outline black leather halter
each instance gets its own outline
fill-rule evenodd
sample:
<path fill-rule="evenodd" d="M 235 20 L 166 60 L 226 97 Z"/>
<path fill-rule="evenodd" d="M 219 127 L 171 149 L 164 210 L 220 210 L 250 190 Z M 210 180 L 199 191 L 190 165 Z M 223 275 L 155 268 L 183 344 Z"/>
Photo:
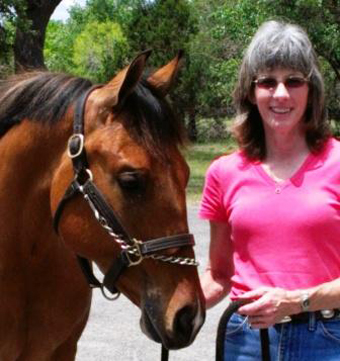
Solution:
<path fill-rule="evenodd" d="M 193 246 L 195 242 L 192 234 L 183 234 L 163 237 L 142 242 L 130 237 L 122 225 L 117 216 L 103 195 L 94 183 L 87 159 L 84 137 L 84 114 L 86 101 L 89 95 L 92 91 L 101 86 L 94 86 L 85 92 L 78 100 L 75 107 L 73 130 L 73 135 L 69 138 L 68 145 L 68 154 L 72 161 L 75 177 L 68 187 L 55 212 L 53 223 L 54 228 L 57 233 L 60 219 L 64 208 L 68 201 L 77 195 L 81 194 L 89 204 L 96 218 L 104 229 L 108 232 L 121 247 L 121 251 L 119 255 L 113 262 L 105 276 L 102 284 L 94 275 L 90 261 L 82 257 L 78 256 L 79 263 L 88 283 L 91 288 L 100 288 L 105 296 L 104 287 L 108 289 L 112 294 L 120 294 L 115 286 L 116 282 L 121 274 L 127 267 L 139 264 L 144 259 L 150 257 L 158 260 L 185 265 L 197 266 L 198 264 L 193 258 L 169 257 L 163 255 L 155 254 L 156 252 L 167 249 L 188 246 Z"/>

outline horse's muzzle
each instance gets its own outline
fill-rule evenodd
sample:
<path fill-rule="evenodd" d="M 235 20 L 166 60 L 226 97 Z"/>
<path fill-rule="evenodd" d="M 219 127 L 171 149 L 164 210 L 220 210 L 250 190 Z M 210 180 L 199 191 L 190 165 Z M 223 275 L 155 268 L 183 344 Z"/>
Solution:
<path fill-rule="evenodd" d="M 165 321 L 159 315 L 162 313 L 157 312 L 157 307 L 146 305 L 142 312 L 141 325 L 142 331 L 155 342 L 161 343 L 168 349 L 180 349 L 188 346 L 193 342 L 205 319 L 205 313 L 203 308 L 199 302 L 197 304 L 191 305 L 187 305 L 181 308 L 175 313 L 170 326 L 165 324 Z"/>

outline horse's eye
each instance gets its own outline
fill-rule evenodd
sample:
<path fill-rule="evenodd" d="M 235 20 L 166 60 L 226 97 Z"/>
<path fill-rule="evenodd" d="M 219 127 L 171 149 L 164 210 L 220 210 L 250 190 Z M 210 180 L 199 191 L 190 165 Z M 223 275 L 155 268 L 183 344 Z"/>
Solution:
<path fill-rule="evenodd" d="M 125 190 L 134 191 L 142 191 L 145 187 L 146 182 L 146 178 L 145 175 L 139 172 L 128 171 L 126 172 L 120 173 L 118 176 L 118 182 L 121 188 Z"/>

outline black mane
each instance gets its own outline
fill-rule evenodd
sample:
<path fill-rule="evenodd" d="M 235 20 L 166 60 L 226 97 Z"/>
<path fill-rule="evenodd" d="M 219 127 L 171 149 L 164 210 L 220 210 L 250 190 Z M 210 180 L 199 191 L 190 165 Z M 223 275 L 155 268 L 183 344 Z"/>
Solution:
<path fill-rule="evenodd" d="M 33 72 L 13 76 L 5 80 L 0 81 L 0 137 L 3 135 L 13 126 L 20 123 L 24 119 L 48 123 L 52 123 L 56 122 L 63 117 L 71 104 L 87 89 L 93 84 L 90 81 L 82 78 L 78 78 L 68 75 L 59 73 L 39 72 Z"/>
<path fill-rule="evenodd" d="M 18 124 L 24 119 L 52 124 L 62 119 L 69 107 L 78 99 L 81 94 L 93 85 L 89 80 L 82 78 L 60 73 L 40 72 L 32 72 L 18 75 L 0 81 L 0 137 L 4 135 L 10 128 Z M 183 127 L 174 115 L 167 101 L 157 95 L 156 91 L 144 80 L 137 85 L 135 89 L 127 98 L 121 111 L 128 114 L 125 118 L 126 125 L 136 140 L 151 150 L 163 153 L 162 147 L 168 144 L 182 144 L 184 139 Z"/>

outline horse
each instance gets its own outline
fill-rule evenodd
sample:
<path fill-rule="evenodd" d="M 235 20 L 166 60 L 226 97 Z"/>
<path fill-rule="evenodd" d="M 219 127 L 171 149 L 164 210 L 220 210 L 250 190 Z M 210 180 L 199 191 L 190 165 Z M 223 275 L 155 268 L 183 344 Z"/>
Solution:
<path fill-rule="evenodd" d="M 188 233 L 185 192 L 189 176 L 189 168 L 180 151 L 185 139 L 183 128 L 166 97 L 176 77 L 182 57 L 180 53 L 167 64 L 146 76 L 144 70 L 149 51 L 140 54 L 125 68 L 106 84 L 94 86 L 89 80 L 67 74 L 36 71 L 14 75 L 0 82 L 0 315 L 0 359 L 8 361 L 70 361 L 75 359 L 78 341 L 87 323 L 91 304 L 92 287 L 99 287 L 107 297 L 109 292 L 121 292 L 141 310 L 140 328 L 148 337 L 170 349 L 186 347 L 192 343 L 204 321 L 205 313 L 204 298 L 200 286 L 193 247 L 193 236 Z M 104 275 L 104 281 L 99 281 L 92 271 L 92 264 Z"/>

